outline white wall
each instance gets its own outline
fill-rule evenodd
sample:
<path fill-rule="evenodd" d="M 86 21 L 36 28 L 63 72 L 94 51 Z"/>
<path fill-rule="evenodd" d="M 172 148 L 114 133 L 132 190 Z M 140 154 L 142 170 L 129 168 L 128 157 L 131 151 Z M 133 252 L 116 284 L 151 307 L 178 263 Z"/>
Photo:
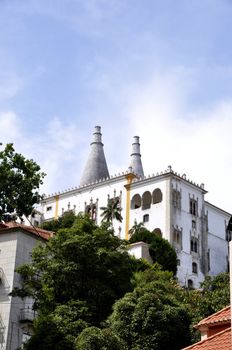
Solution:
<path fill-rule="evenodd" d="M 30 261 L 31 253 L 34 247 L 38 244 L 39 240 L 35 236 L 17 230 L 13 232 L 0 232 L 0 266 L 3 270 L 7 288 L 0 288 L 0 313 L 5 327 L 4 334 L 4 341 L 0 345 L 0 349 L 14 350 L 21 346 L 23 333 L 26 332 L 27 325 L 19 323 L 20 310 L 26 307 L 25 301 L 20 298 L 12 297 L 8 295 L 14 287 L 20 287 L 20 275 L 14 271 L 19 266 Z M 31 302 L 28 298 L 27 302 L 31 304 Z"/>
<path fill-rule="evenodd" d="M 145 214 L 149 214 L 149 221 L 143 224 L 148 230 L 153 231 L 156 227 L 161 230 L 163 238 L 166 238 L 175 248 L 180 262 L 177 275 L 181 285 L 186 285 L 189 279 L 193 281 L 193 286 L 198 288 L 205 277 L 205 273 L 214 274 L 227 270 L 228 244 L 225 239 L 225 222 L 228 222 L 230 214 L 206 202 L 204 197 L 206 193 L 203 186 L 199 186 L 186 179 L 185 176 L 180 176 L 171 172 L 166 173 L 138 180 L 134 180 L 131 185 L 130 198 L 131 200 L 136 193 L 142 196 L 145 191 L 153 192 L 157 187 L 161 190 L 163 198 L 161 203 L 151 204 L 151 208 L 143 210 L 141 207 L 136 209 L 130 209 L 129 228 L 133 226 L 135 222 L 141 223 Z M 122 224 L 114 220 L 115 234 L 125 239 L 126 209 L 126 196 L 127 194 L 125 186 L 127 183 L 126 176 L 122 175 L 102 182 L 72 190 L 63 194 L 59 194 L 58 209 L 58 215 L 62 215 L 62 209 L 66 211 L 75 207 L 76 214 L 85 210 L 85 203 L 89 204 L 92 199 L 93 203 L 97 202 L 98 207 L 97 224 L 101 223 L 101 207 L 106 206 L 108 197 L 121 196 L 121 201 L 123 221 Z M 39 209 L 44 215 L 45 220 L 53 219 L 57 207 L 56 196 L 49 197 L 51 198 L 44 199 Z M 172 201 L 172 193 L 173 189 L 177 190 L 181 192 L 181 208 L 174 208 Z M 173 229 L 178 228 L 182 233 L 182 238 L 181 245 L 177 246 L 173 240 Z M 190 214 L 189 207 L 190 198 L 197 200 L 197 216 Z M 198 242 L 198 253 L 191 252 L 191 236 L 197 237 Z M 210 271 L 207 270 L 207 256 L 208 248 L 210 253 Z M 196 262 L 198 268 L 197 273 L 192 273 L 192 263 Z M 208 215 L 208 232 L 206 229 L 206 215 Z M 196 223 L 196 228 L 191 227 L 193 219 Z M 48 206 L 52 206 L 52 211 L 47 211 Z"/>

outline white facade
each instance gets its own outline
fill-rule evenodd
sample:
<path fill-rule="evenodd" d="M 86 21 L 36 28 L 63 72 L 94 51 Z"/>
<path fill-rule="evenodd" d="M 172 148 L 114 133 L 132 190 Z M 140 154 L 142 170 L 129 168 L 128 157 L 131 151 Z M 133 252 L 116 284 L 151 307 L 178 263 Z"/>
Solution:
<path fill-rule="evenodd" d="M 1 270 L 0 297 L 0 350 L 17 350 L 22 344 L 32 333 L 32 321 L 34 317 L 34 312 L 32 309 L 32 300 L 29 298 L 22 299 L 17 297 L 8 296 L 14 287 L 20 287 L 20 275 L 14 271 L 15 269 L 25 263 L 30 262 L 32 249 L 42 240 L 34 234 L 20 228 L 0 228 L 0 266 Z"/>
<path fill-rule="evenodd" d="M 65 211 L 72 210 L 77 214 L 88 212 L 98 225 L 102 222 L 101 207 L 106 207 L 109 200 L 119 200 L 123 219 L 122 223 L 113 220 L 115 234 L 124 239 L 129 239 L 129 230 L 136 223 L 143 222 L 146 228 L 160 234 L 171 243 L 176 250 L 178 258 L 178 269 L 177 276 L 181 285 L 198 287 L 207 274 L 214 275 L 220 272 L 227 271 L 228 265 L 228 242 L 226 238 L 226 228 L 231 215 L 205 201 L 205 190 L 203 184 L 200 186 L 188 180 L 185 175 L 181 176 L 177 174 L 170 167 L 163 173 L 148 177 L 138 178 L 130 172 L 77 188 L 58 193 L 44 198 L 39 209 L 42 216 L 35 219 L 39 221 L 47 221 L 62 215 Z"/>

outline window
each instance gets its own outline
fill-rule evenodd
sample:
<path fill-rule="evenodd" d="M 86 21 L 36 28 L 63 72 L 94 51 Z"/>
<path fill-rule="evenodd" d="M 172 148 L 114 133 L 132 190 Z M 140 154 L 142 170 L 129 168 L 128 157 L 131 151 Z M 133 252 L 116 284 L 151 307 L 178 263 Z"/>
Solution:
<path fill-rule="evenodd" d="M 192 229 L 196 229 L 196 221 L 194 220 L 192 220 Z"/>
<path fill-rule="evenodd" d="M 149 222 L 149 214 L 145 214 L 143 217 L 143 223 Z"/>
<path fill-rule="evenodd" d="M 193 252 L 197 253 L 198 251 L 198 239 L 194 237 L 191 237 L 191 245 L 190 243 L 191 247 L 191 252 Z"/>
<path fill-rule="evenodd" d="M 34 220 L 33 222 L 33 226 L 38 227 L 39 225 L 39 221 L 38 220 Z"/>
<path fill-rule="evenodd" d="M 207 266 L 208 264 L 207 268 L 208 266 L 208 271 L 210 271 L 210 249 L 208 249 L 207 256 Z"/>
<path fill-rule="evenodd" d="M 231 230 L 230 232 L 227 228 L 226 230 L 226 237 L 225 237 L 227 242 L 231 241 Z"/>
<path fill-rule="evenodd" d="M 162 237 L 162 232 L 160 228 L 155 228 L 153 231 L 153 233 L 161 237 Z"/>
<path fill-rule="evenodd" d="M 193 262 L 192 265 L 192 273 L 193 273 L 197 274 L 198 270 L 198 268 L 197 263 Z"/>
<path fill-rule="evenodd" d="M 148 191 L 144 192 L 144 193 L 142 197 L 142 208 L 143 210 L 148 209 L 150 208 L 151 204 L 151 193 Z"/>
<path fill-rule="evenodd" d="M 194 199 L 190 198 L 190 211 L 189 209 L 191 215 L 197 216 L 197 201 Z"/>
<path fill-rule="evenodd" d="M 86 205 L 85 209 L 85 213 L 89 215 L 90 219 L 91 218 L 95 223 L 97 219 L 97 208 L 96 204 L 92 203 L 88 205 Z"/>
<path fill-rule="evenodd" d="M 141 207 L 141 196 L 139 194 L 135 194 L 132 199 L 131 202 L 131 209 L 136 209 Z"/>
<path fill-rule="evenodd" d="M 193 288 L 193 281 L 190 279 L 188 279 L 188 288 Z"/>
<path fill-rule="evenodd" d="M 173 241 L 174 245 L 178 245 L 177 246 L 181 247 L 182 243 L 182 234 L 181 230 L 178 229 L 174 229 L 173 234 Z"/>
<path fill-rule="evenodd" d="M 160 189 L 158 188 L 154 190 L 152 195 L 152 199 L 153 203 L 154 204 L 162 202 L 162 193 Z"/>
<path fill-rule="evenodd" d="M 172 202 L 174 207 L 180 209 L 181 207 L 181 192 L 177 190 L 173 190 L 172 195 Z"/>
<path fill-rule="evenodd" d="M 47 212 L 52 210 L 52 206 L 48 206 L 46 209 Z"/>
<path fill-rule="evenodd" d="M 181 262 L 180 264 L 180 259 L 177 259 L 177 266 L 180 266 Z"/>

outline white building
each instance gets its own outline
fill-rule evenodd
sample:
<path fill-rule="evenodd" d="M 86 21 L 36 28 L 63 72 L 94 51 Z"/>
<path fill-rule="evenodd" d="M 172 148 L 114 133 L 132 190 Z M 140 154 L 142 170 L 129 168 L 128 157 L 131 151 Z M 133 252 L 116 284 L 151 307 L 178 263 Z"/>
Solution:
<path fill-rule="evenodd" d="M 22 344 L 32 333 L 32 322 L 35 316 L 34 312 L 32 308 L 33 302 L 29 297 L 24 299 L 8 296 L 14 287 L 20 287 L 20 275 L 14 271 L 15 269 L 25 263 L 30 262 L 32 249 L 39 243 L 45 241 L 50 237 L 52 233 L 41 229 L 36 229 L 32 227 L 11 222 L 4 224 L 0 224 L 0 350 L 17 350 Z"/>
<path fill-rule="evenodd" d="M 143 222 L 146 228 L 159 234 L 170 242 L 176 250 L 178 258 L 178 269 L 177 276 L 181 285 L 199 287 L 199 283 L 203 281 L 207 274 L 214 275 L 228 270 L 228 245 L 229 237 L 226 228 L 231 214 L 205 201 L 206 191 L 203 184 L 198 185 L 187 179 L 185 174 L 181 176 L 173 171 L 171 167 L 162 173 L 150 176 L 144 176 L 140 151 L 139 137 L 135 136 L 132 145 L 131 163 L 128 171 L 119 175 L 110 176 L 104 154 L 101 138 L 101 129 L 98 125 L 95 129 L 89 157 L 81 179 L 80 186 L 63 192 L 59 192 L 45 197 L 41 203 L 39 210 L 43 215 L 36 218 L 37 223 L 57 218 L 66 211 L 72 210 L 77 214 L 87 212 L 98 225 L 101 221 L 101 207 L 106 207 L 109 200 L 118 201 L 123 219 L 122 223 L 113 220 L 116 235 L 128 240 L 130 228 L 136 223 Z M 133 253 L 137 256 L 141 253 L 141 247 L 134 246 Z"/>

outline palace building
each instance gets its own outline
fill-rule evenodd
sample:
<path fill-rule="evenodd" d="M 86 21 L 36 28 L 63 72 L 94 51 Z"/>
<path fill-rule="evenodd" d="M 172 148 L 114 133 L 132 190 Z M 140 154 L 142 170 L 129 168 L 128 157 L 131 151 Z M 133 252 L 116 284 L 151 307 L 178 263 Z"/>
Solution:
<path fill-rule="evenodd" d="M 206 275 L 215 275 L 221 272 L 228 271 L 228 243 L 230 239 L 230 233 L 227 227 L 231 214 L 206 201 L 205 197 L 207 193 L 203 184 L 199 185 L 191 181 L 184 175 L 177 174 L 170 166 L 163 172 L 148 176 L 144 176 L 140 150 L 139 136 L 135 136 L 132 143 L 131 162 L 126 172 L 113 176 L 109 175 L 108 167 L 105 157 L 100 126 L 95 126 L 89 156 L 78 187 L 50 195 L 45 196 L 38 209 L 40 213 L 34 219 L 34 225 L 59 217 L 65 212 L 71 210 L 76 213 L 88 213 L 97 224 L 101 224 L 102 216 L 101 207 L 106 207 L 110 200 L 116 203 L 121 210 L 122 222 L 113 219 L 115 234 L 124 239 L 129 239 L 129 231 L 135 223 L 143 223 L 146 228 L 168 240 L 177 252 L 178 262 L 178 270 L 177 275 L 179 282 L 182 286 L 199 287 Z M 131 247 L 131 252 L 137 257 L 143 256 L 143 245 L 137 245 Z"/>

